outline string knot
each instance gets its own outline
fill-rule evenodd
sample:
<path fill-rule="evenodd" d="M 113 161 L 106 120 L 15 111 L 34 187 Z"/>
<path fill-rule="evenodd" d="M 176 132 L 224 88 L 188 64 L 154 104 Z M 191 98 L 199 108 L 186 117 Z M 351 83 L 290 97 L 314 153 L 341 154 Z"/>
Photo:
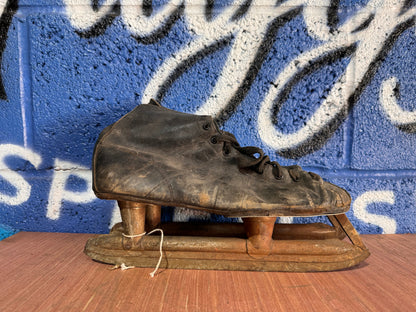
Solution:
<path fill-rule="evenodd" d="M 162 260 L 163 255 L 162 246 L 163 246 L 164 234 L 162 229 L 157 228 L 147 233 L 145 232 L 139 234 L 131 235 L 126 234 L 122 233 L 123 236 L 128 238 L 132 238 L 139 237 L 146 235 L 149 235 L 157 231 L 159 231 L 161 234 L 160 247 L 159 245 L 160 256 L 157 264 L 153 272 L 149 273 L 152 278 L 156 275 L 155 274 L 159 268 Z M 121 269 L 124 270 L 132 268 L 134 268 L 134 266 L 126 266 L 123 262 L 120 266 Z"/>

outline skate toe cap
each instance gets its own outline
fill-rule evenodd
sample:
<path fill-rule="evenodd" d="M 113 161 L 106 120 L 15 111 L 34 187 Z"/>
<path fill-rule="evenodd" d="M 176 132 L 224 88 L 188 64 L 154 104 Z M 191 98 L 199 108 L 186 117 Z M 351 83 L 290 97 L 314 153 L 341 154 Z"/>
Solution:
<path fill-rule="evenodd" d="M 331 206 L 334 211 L 333 213 L 343 213 L 349 210 L 351 202 L 351 198 L 348 192 L 342 188 L 328 182 L 325 182 L 324 185 L 325 189 L 326 189 L 329 196 L 328 200 L 328 204 Z"/>

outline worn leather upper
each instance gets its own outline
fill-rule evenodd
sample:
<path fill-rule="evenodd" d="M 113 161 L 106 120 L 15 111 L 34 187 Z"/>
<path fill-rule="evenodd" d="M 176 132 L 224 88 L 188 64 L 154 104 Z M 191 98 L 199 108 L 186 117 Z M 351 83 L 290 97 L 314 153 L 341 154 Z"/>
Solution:
<path fill-rule="evenodd" d="M 96 144 L 93 159 L 93 189 L 98 197 L 108 199 L 127 200 L 200 209 L 230 217 L 267 216 L 301 216 L 335 214 L 343 213 L 349 209 L 351 199 L 346 191 L 330 183 L 324 181 L 317 175 L 303 171 L 299 166 L 283 167 L 263 156 L 254 148 L 241 148 L 231 134 L 220 131 L 210 116 L 200 116 L 178 112 L 160 106 L 153 102 L 138 106 L 115 123 L 103 130 Z"/>

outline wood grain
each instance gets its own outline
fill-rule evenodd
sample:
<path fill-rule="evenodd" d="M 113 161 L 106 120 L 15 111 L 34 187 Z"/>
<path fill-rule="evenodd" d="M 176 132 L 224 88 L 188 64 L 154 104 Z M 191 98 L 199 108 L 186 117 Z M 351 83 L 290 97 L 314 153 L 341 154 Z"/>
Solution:
<path fill-rule="evenodd" d="M 22 232 L 0 242 L 0 311 L 9 311 L 276 311 L 416 311 L 416 234 L 396 235 L 362 235 L 364 242 L 371 251 L 371 256 L 356 268 L 342 271 L 321 273 L 238 272 L 222 271 L 174 270 L 161 270 L 153 279 L 148 275 L 153 269 L 109 270 L 110 266 L 94 262 L 83 254 L 84 245 L 90 234 L 42 233 Z"/>

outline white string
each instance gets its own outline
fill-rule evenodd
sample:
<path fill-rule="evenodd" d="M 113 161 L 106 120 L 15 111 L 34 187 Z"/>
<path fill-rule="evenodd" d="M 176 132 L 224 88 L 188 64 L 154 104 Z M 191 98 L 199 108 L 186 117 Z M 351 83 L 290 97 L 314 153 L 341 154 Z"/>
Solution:
<path fill-rule="evenodd" d="M 121 269 L 122 271 L 135 268 L 134 266 L 126 266 L 125 263 L 121 263 L 120 265 L 118 264 L 116 264 L 112 267 L 108 269 L 111 270 Z"/>
<path fill-rule="evenodd" d="M 157 264 L 153 272 L 150 273 L 150 276 L 153 278 L 161 263 L 163 255 L 162 248 L 163 244 L 164 234 L 162 229 L 155 229 L 148 233 L 148 235 L 149 235 L 156 231 L 160 231 L 161 235 L 160 246 L 159 250 L 160 252 L 160 256 Z"/>
<path fill-rule="evenodd" d="M 122 271 L 130 269 L 132 269 L 135 267 L 133 266 L 126 266 L 123 262 L 120 266 L 120 268 Z"/>
<path fill-rule="evenodd" d="M 122 236 L 129 238 L 133 238 L 142 236 L 146 235 L 146 232 L 142 232 L 144 233 L 133 235 L 129 235 L 122 233 Z"/>
<path fill-rule="evenodd" d="M 133 235 L 129 235 L 122 233 L 123 236 L 128 238 L 132 238 L 139 237 L 146 235 L 149 235 L 157 231 L 160 231 L 161 234 L 160 247 L 159 246 L 160 256 L 158 262 L 153 272 L 150 273 L 150 277 L 151 275 L 152 279 L 159 268 L 159 267 L 161 263 L 163 255 L 162 249 L 164 237 L 164 234 L 162 229 L 157 228 L 147 233 L 145 232 L 139 234 Z M 123 270 L 129 269 L 134 267 L 128 266 L 126 266 L 123 262 L 120 267 Z"/>

